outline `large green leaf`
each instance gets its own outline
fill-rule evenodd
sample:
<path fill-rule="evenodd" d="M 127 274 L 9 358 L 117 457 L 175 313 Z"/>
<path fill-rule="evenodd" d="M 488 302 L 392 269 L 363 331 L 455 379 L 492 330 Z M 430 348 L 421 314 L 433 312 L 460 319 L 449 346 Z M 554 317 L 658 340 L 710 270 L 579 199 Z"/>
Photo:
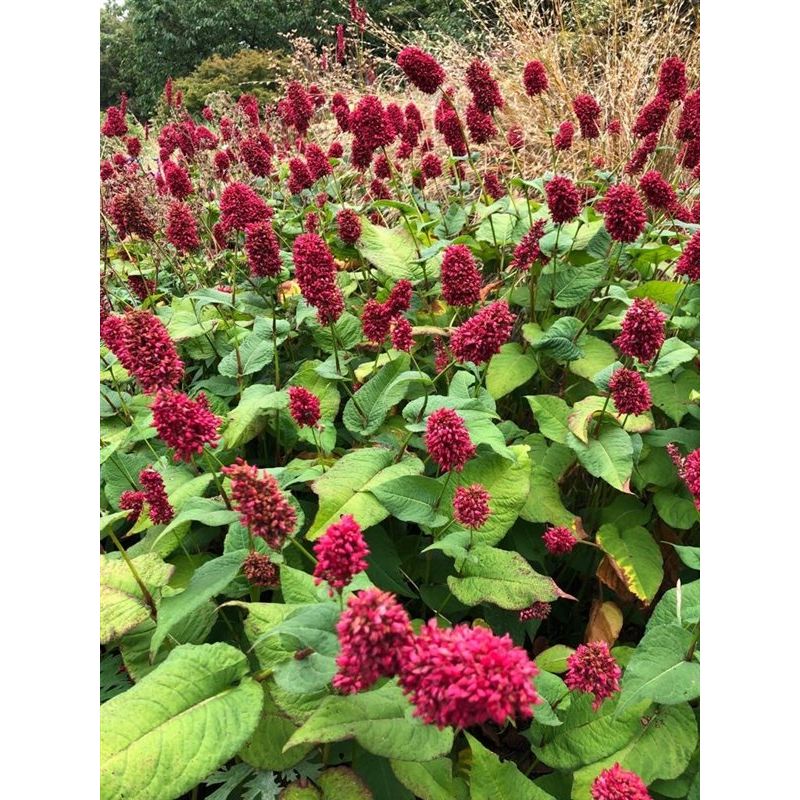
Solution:
<path fill-rule="evenodd" d="M 634 595 L 647 604 L 655 597 L 663 579 L 663 560 L 660 549 L 650 533 L 645 528 L 637 526 L 620 531 L 612 524 L 605 524 L 596 533 L 596 543 L 613 561 L 618 568 L 628 588 Z"/>
<path fill-rule="evenodd" d="M 175 649 L 164 663 L 132 688 L 101 706 L 100 723 L 101 800 L 174 800 L 189 791 L 210 773 L 233 756 L 253 732 L 260 717 L 263 694 L 259 684 L 247 677 L 248 663 L 243 653 L 224 642 L 210 645 L 184 645 Z"/>
<path fill-rule="evenodd" d="M 555 360 L 568 362 L 578 360 L 584 356 L 584 351 L 573 341 L 584 324 L 576 317 L 559 317 L 532 346 L 534 350 L 544 353 Z"/>
<path fill-rule="evenodd" d="M 698 740 L 697 721 L 688 703 L 674 706 L 663 706 L 639 720 L 639 730 L 634 738 L 614 753 L 575 772 L 571 800 L 591 800 L 591 785 L 601 771 L 619 763 L 623 769 L 636 772 L 647 785 L 657 779 L 669 779 L 677 777 L 685 770 L 696 748 Z"/>
<path fill-rule="evenodd" d="M 589 297 L 593 290 L 602 283 L 608 268 L 606 263 L 601 260 L 584 265 L 574 266 L 560 262 L 555 265 L 549 264 L 542 272 L 537 285 L 537 310 L 547 310 L 552 296 L 554 307 L 564 309 L 573 308 Z"/>
<path fill-rule="evenodd" d="M 447 583 L 455 598 L 465 605 L 472 606 L 487 602 L 508 610 L 519 610 L 529 607 L 535 601 L 555 601 L 561 594 L 553 579 L 536 572 L 517 552 L 502 550 L 484 545 L 478 545 L 471 550 L 463 562 L 459 576 L 448 576 Z"/>
<path fill-rule="evenodd" d="M 220 374 L 226 377 L 235 378 L 248 375 L 256 372 L 266 365 L 273 357 L 274 350 L 272 342 L 255 333 L 250 333 L 241 342 L 237 351 L 233 350 L 221 359 L 218 368 Z"/>
<path fill-rule="evenodd" d="M 604 410 L 607 415 L 614 417 L 625 430 L 631 433 L 644 433 L 653 429 L 654 421 L 651 412 L 646 412 L 641 415 L 623 415 L 618 412 L 613 401 L 604 397 L 591 395 L 575 403 L 568 419 L 568 425 L 571 432 L 585 444 L 589 442 L 591 422 L 597 419 Z M 603 417 L 603 424 L 608 424 L 608 420 Z"/>
<path fill-rule="evenodd" d="M 228 414 L 228 423 L 224 433 L 225 446 L 230 449 L 238 447 L 254 438 L 262 432 L 266 426 L 266 418 L 269 413 L 286 407 L 288 403 L 288 395 L 285 391 L 276 392 L 274 385 L 254 384 L 243 391 L 239 404 Z"/>
<path fill-rule="evenodd" d="M 308 540 L 313 540 L 322 535 L 329 525 L 337 522 L 342 515 L 351 514 L 364 530 L 387 518 L 388 512 L 371 493 L 372 489 L 399 476 L 422 473 L 423 463 L 416 457 L 406 456 L 399 463 L 394 463 L 394 452 L 380 448 L 365 448 L 348 452 L 327 472 L 312 484 L 313 491 L 320 497 L 317 514 L 307 534 Z"/>
<path fill-rule="evenodd" d="M 512 342 L 502 345 L 499 352 L 490 359 L 486 374 L 486 387 L 493 398 L 497 399 L 502 397 L 526 383 L 537 372 L 538 364 L 536 359 L 530 350 L 524 352 L 520 344 Z"/>
<path fill-rule="evenodd" d="M 638 709 L 639 713 L 630 713 L 617 718 L 615 714 L 617 703 L 616 699 L 609 699 L 596 711 L 592 709 L 593 696 L 583 693 L 573 694 L 561 726 L 547 742 L 533 749 L 537 757 L 545 764 L 558 770 L 574 770 L 602 759 L 621 749 L 635 738 L 641 729 L 641 715 L 649 706 L 648 702 Z"/>
<path fill-rule="evenodd" d="M 395 759 L 391 759 L 391 766 L 394 773 L 403 785 L 414 793 L 414 795 L 422 800 L 467 800 L 468 796 L 467 786 L 461 778 L 452 776 L 452 761 L 448 758 L 440 758 L 425 762 L 403 761 Z"/>
<path fill-rule="evenodd" d="M 587 445 L 570 432 L 566 435 L 566 443 L 576 454 L 580 462 L 591 475 L 601 478 L 619 491 L 630 492 L 629 484 L 633 466 L 633 446 L 629 434 L 612 424 L 602 425 L 597 438 L 591 438 Z"/>
<path fill-rule="evenodd" d="M 413 715 L 413 709 L 395 680 L 378 689 L 353 695 L 331 696 L 325 699 L 318 709 L 290 739 L 285 748 L 305 743 L 325 743 L 354 738 L 364 749 L 378 756 L 415 761 L 428 761 L 448 753 L 453 744 L 453 732 L 451 728 L 440 730 L 423 722 Z"/>
<path fill-rule="evenodd" d="M 654 378 L 671 373 L 674 369 L 682 364 L 693 360 L 698 354 L 697 350 L 681 340 L 677 336 L 666 340 L 663 344 L 654 367 L 650 369 L 648 376 Z"/>
<path fill-rule="evenodd" d="M 624 674 L 618 706 L 617 714 L 643 700 L 669 705 L 695 699 L 700 693 L 700 666 L 697 662 L 685 660 L 694 635 L 678 624 L 658 626 L 648 631 L 638 644 Z"/>
<path fill-rule="evenodd" d="M 680 372 L 674 380 L 668 375 L 653 377 L 648 376 L 648 384 L 652 395 L 653 405 L 660 409 L 678 425 L 694 402 L 691 400 L 692 392 L 699 391 L 700 385 L 698 373 L 688 368 Z"/>
<path fill-rule="evenodd" d="M 507 449 L 513 460 L 492 453 L 469 460 L 461 473 L 457 473 L 448 481 L 439 507 L 446 512 L 452 509 L 453 497 L 458 486 L 468 486 L 476 483 L 483 485 L 490 495 L 490 515 L 485 524 L 473 533 L 473 542 L 492 546 L 500 542 L 519 516 L 520 511 L 528 495 L 530 483 L 530 461 L 528 445 L 513 445 Z"/>
<path fill-rule="evenodd" d="M 566 402 L 559 397 L 550 395 L 541 395 L 533 396 L 529 395 L 525 397 L 529 403 L 542 435 L 556 442 L 564 444 L 569 431 L 568 420 L 570 409 Z"/>
<path fill-rule="evenodd" d="M 530 491 L 526 500 L 520 512 L 520 516 L 527 521 L 541 523 L 550 523 L 554 525 L 568 527 L 574 531 L 580 518 L 564 506 L 560 494 L 558 482 L 544 466 L 534 466 L 531 472 Z"/>
<path fill-rule="evenodd" d="M 414 376 L 421 376 L 427 380 L 428 377 L 416 372 L 406 373 L 407 380 L 396 382 L 399 377 L 407 371 L 410 360 L 408 355 L 403 353 L 385 365 L 350 398 L 345 406 L 342 418 L 346 428 L 352 433 L 365 437 L 375 432 L 383 423 L 391 407 L 401 400 Z"/>
<path fill-rule="evenodd" d="M 653 502 L 660 518 L 664 520 L 670 527 L 686 531 L 699 521 L 699 513 L 692 499 L 675 493 L 667 489 L 662 489 L 653 496 Z"/>
<path fill-rule="evenodd" d="M 667 591 L 656 606 L 646 626 L 646 632 L 658 626 L 675 624 L 692 626 L 700 620 L 700 581 L 697 580 L 686 584 L 679 585 Z"/>
<path fill-rule="evenodd" d="M 407 279 L 414 281 L 423 279 L 422 266 L 416 262 L 417 254 L 413 239 L 406 229 L 402 227 L 391 229 L 373 224 L 365 218 L 361 217 L 362 233 L 355 247 L 361 255 L 381 272 L 394 280 Z"/>
<path fill-rule="evenodd" d="M 470 800 L 498 800 L 502 798 L 517 800 L 554 800 L 551 796 L 532 782 L 510 761 L 503 762 L 469 733 L 465 733 L 471 751 L 470 778 Z"/>
<path fill-rule="evenodd" d="M 100 557 L 100 643 L 104 644 L 117 639 L 135 628 L 150 617 L 151 612 L 140 587 L 128 566 L 122 558 L 115 558 L 105 555 Z M 160 597 L 158 590 L 167 584 L 174 568 L 155 554 L 146 554 L 132 559 L 133 564 L 141 580 L 155 601 Z"/>
<path fill-rule="evenodd" d="M 444 524 L 447 520 L 435 507 L 442 490 L 443 482 L 423 475 L 406 475 L 383 483 L 370 491 L 392 516 L 403 521 L 412 522 L 434 527 Z"/>
<path fill-rule="evenodd" d="M 579 345 L 583 353 L 582 357 L 570 363 L 568 368 L 573 373 L 588 380 L 616 361 L 617 355 L 613 347 L 604 340 L 588 335 L 582 335 L 579 340 Z"/>
<path fill-rule="evenodd" d="M 203 565 L 195 572 L 186 588 L 180 593 L 164 599 L 159 608 L 157 625 L 151 641 L 151 656 L 158 652 L 159 647 L 173 627 L 180 621 L 197 610 L 213 597 L 223 591 L 237 575 L 248 551 L 240 550 L 227 553 Z"/>
<path fill-rule="evenodd" d="M 301 761 L 312 750 L 313 745 L 302 745 L 284 752 L 283 747 L 298 727 L 282 713 L 272 698 L 266 683 L 262 683 L 264 699 L 262 712 L 257 726 L 237 755 L 245 762 L 259 769 L 279 771 L 288 769 Z"/>

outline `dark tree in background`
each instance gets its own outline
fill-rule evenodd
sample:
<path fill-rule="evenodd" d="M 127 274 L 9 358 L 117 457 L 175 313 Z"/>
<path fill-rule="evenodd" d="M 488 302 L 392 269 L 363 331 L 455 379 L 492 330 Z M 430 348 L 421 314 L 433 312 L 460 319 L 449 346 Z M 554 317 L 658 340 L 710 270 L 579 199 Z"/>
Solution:
<path fill-rule="evenodd" d="M 101 107 L 114 102 L 122 89 L 129 93 L 132 110 L 141 115 L 152 113 L 167 76 L 177 78 L 186 75 L 211 55 L 230 56 L 242 49 L 287 50 L 287 41 L 281 34 L 292 31 L 315 42 L 322 42 L 321 24 L 347 15 L 345 5 L 338 0 L 109 0 L 101 12 Z M 435 26 L 457 34 L 459 23 L 465 24 L 462 0 L 402 0 L 398 2 L 383 0 L 360 0 L 373 18 L 399 31 L 421 26 Z"/>

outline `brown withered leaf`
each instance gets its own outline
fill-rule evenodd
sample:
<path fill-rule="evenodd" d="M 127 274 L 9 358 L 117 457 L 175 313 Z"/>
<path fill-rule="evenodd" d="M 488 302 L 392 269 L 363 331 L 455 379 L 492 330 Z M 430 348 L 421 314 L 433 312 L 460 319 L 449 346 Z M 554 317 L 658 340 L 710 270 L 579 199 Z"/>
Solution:
<path fill-rule="evenodd" d="M 619 568 L 613 560 L 606 555 L 598 566 L 596 573 L 597 578 L 605 585 L 617 594 L 620 599 L 625 602 L 635 601 L 637 599 L 633 593 L 629 590 L 623 574 Z"/>
<path fill-rule="evenodd" d="M 500 287 L 504 284 L 500 281 L 495 281 L 490 283 L 483 287 L 480 291 L 480 298 L 482 301 L 486 299 L 489 294 L 499 287 Z"/>
<path fill-rule="evenodd" d="M 621 609 L 612 601 L 602 601 L 595 599 L 592 603 L 589 619 L 585 635 L 585 642 L 604 641 L 611 647 L 616 641 L 622 628 L 623 616 Z"/>

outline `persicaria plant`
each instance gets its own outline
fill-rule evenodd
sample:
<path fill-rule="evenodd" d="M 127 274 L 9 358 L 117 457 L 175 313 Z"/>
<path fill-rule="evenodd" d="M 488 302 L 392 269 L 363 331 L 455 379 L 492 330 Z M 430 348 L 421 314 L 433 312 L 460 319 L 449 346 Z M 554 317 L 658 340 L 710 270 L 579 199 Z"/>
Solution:
<path fill-rule="evenodd" d="M 213 93 L 196 119 L 168 86 L 156 123 L 144 130 L 122 101 L 104 114 L 101 131 L 101 671 L 101 797 L 171 800 L 181 797 L 390 798 L 539 798 L 543 800 L 632 800 L 698 797 L 700 414 L 699 90 L 696 63 L 665 52 L 633 105 L 616 102 L 600 82 L 576 86 L 563 98 L 557 66 L 544 56 L 514 65 L 483 53 L 460 62 L 411 44 L 396 51 L 392 71 L 373 79 L 364 61 L 364 90 L 293 74 L 275 104 Z M 369 18 L 354 1 L 325 62 L 340 75 Z M 257 779 L 273 793 L 247 794 L 244 781 Z"/>

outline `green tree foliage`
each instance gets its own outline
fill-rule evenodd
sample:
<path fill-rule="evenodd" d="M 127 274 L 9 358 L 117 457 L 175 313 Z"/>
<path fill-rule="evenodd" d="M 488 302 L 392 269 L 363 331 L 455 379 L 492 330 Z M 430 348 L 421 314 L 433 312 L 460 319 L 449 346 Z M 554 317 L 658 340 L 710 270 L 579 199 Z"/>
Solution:
<path fill-rule="evenodd" d="M 228 58 L 218 55 L 214 55 L 200 63 L 189 75 L 176 81 L 175 86 L 184 93 L 184 104 L 190 112 L 197 113 L 201 110 L 209 94 L 222 91 L 230 94 L 234 97 L 246 92 L 255 95 L 262 103 L 274 101 L 279 90 L 280 82 L 287 72 L 288 65 L 280 51 L 243 49 Z"/>
<path fill-rule="evenodd" d="M 130 60 L 133 48 L 132 26 L 126 17 L 122 4 L 116 0 L 108 0 L 100 12 L 100 107 L 104 108 L 117 102 L 120 92 L 125 91 L 132 95 L 134 87 Z"/>

